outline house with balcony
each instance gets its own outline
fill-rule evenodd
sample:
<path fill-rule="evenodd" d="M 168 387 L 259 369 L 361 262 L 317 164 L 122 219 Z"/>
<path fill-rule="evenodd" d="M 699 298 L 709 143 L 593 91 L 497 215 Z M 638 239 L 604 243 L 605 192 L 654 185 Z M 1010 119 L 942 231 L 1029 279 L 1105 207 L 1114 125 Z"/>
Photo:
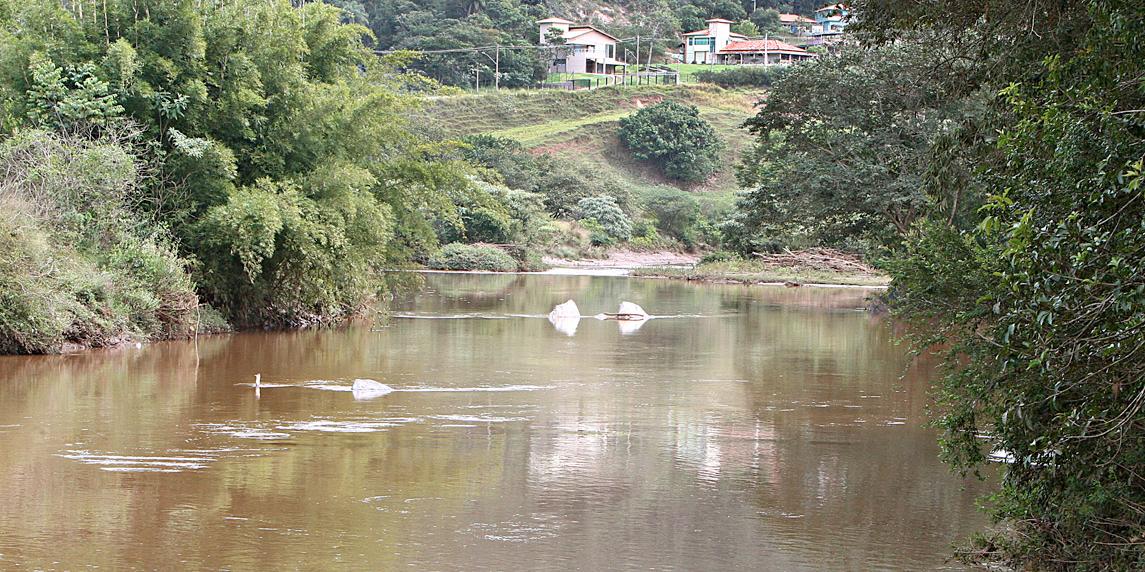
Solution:
<path fill-rule="evenodd" d="M 815 23 L 812 28 L 811 35 L 822 43 L 834 41 L 842 35 L 846 27 L 850 11 L 845 4 L 834 4 L 822 7 L 815 11 Z"/>
<path fill-rule="evenodd" d="M 807 36 L 811 35 L 812 30 L 817 23 L 815 19 L 796 14 L 786 14 L 779 14 L 779 21 L 785 32 L 793 36 Z"/>
<path fill-rule="evenodd" d="M 734 22 L 724 19 L 707 19 L 708 29 L 684 33 L 683 54 L 683 63 L 690 64 L 714 64 L 718 62 L 718 52 L 733 42 L 746 40 L 745 36 L 731 31 L 730 27 Z"/>
<path fill-rule="evenodd" d="M 592 74 L 621 74 L 626 66 L 625 62 L 616 59 L 618 39 L 613 36 L 588 25 L 580 25 L 565 19 L 553 17 L 538 21 L 540 28 L 540 46 L 552 46 L 552 57 L 549 73 Z"/>

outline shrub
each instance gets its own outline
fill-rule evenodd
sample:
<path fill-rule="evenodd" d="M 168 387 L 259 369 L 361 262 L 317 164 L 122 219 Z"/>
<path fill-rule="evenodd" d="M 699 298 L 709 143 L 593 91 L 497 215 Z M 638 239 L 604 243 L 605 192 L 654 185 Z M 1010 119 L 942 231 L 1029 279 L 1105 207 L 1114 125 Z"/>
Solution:
<path fill-rule="evenodd" d="M 629 201 L 629 191 L 615 178 L 595 173 L 586 173 L 575 165 L 548 155 L 534 156 L 528 153 L 520 143 L 515 140 L 488 135 L 472 135 L 462 139 L 467 145 L 462 155 L 468 162 L 487 169 L 495 175 L 484 177 L 494 184 L 503 184 L 508 188 L 537 194 L 542 198 L 544 209 L 556 217 L 574 218 L 577 202 L 582 198 L 600 195 L 609 195 L 615 197 L 622 208 L 627 208 Z"/>
<path fill-rule="evenodd" d="M 701 217 L 701 211 L 699 203 L 696 199 L 686 192 L 673 190 L 664 190 L 647 197 L 644 202 L 644 209 L 656 219 L 656 227 L 662 232 L 676 239 L 686 242 L 693 241 L 696 234 L 696 226 Z"/>
<path fill-rule="evenodd" d="M 242 325 L 300 326 L 332 322 L 360 311 L 376 294 L 381 284 L 377 261 L 385 258 L 384 249 L 392 237 L 393 215 L 388 205 L 377 202 L 368 190 L 374 181 L 368 173 L 352 167 L 331 165 L 294 184 L 262 179 L 233 193 L 225 204 L 210 208 L 194 226 L 196 251 L 200 254 L 203 288 L 212 304 Z"/>
<path fill-rule="evenodd" d="M 429 260 L 428 266 L 433 269 L 444 270 L 474 270 L 504 272 L 515 272 L 519 268 L 517 261 L 503 251 L 495 247 L 484 245 L 469 245 L 458 243 L 454 243 L 445 246 Z"/>
<path fill-rule="evenodd" d="M 655 162 L 668 178 L 689 182 L 703 181 L 716 171 L 723 146 L 711 125 L 700 117 L 697 107 L 666 101 L 639 111 L 633 115 L 620 120 L 619 136 L 622 143 L 631 150 L 637 158 Z"/>
<path fill-rule="evenodd" d="M 737 261 L 743 259 L 737 254 L 732 252 L 721 250 L 717 250 L 704 255 L 700 260 L 700 264 L 708 264 L 713 263 Z"/>
<path fill-rule="evenodd" d="M 629 241 L 632 237 L 632 222 L 618 205 L 612 196 L 597 196 L 581 199 L 577 204 L 577 210 L 579 214 L 579 218 L 582 222 L 593 221 L 599 226 L 599 230 L 605 233 L 612 239 L 620 241 Z"/>
<path fill-rule="evenodd" d="M 139 230 L 140 222 L 128 209 L 128 201 L 137 190 L 141 168 L 129 149 L 112 140 L 87 140 L 37 131 L 18 133 L 0 145 L 0 215 L 0 353 L 44 353 L 60 351 L 66 344 L 101 346 L 131 339 L 160 339 L 193 334 L 198 301 L 185 265 L 166 241 Z"/>
<path fill-rule="evenodd" d="M 523 146 L 515 140 L 484 134 L 467 136 L 461 139 L 467 146 L 461 155 L 469 162 L 496 172 L 505 184 L 511 188 L 531 190 L 539 175 L 537 162 L 533 156 L 527 153 Z"/>
<path fill-rule="evenodd" d="M 725 88 L 738 87 L 769 87 L 785 75 L 787 68 L 780 66 L 768 66 L 745 65 L 719 70 L 705 70 L 699 71 L 694 74 L 695 79 L 700 82 L 718 85 Z"/>
<path fill-rule="evenodd" d="M 589 197 L 605 195 L 613 197 L 616 203 L 623 210 L 627 210 L 630 200 L 629 190 L 615 178 L 597 173 L 588 173 L 573 163 L 546 155 L 537 158 L 540 174 L 531 190 L 543 196 L 546 209 L 555 216 L 563 218 L 573 218 L 577 216 L 577 206 L 580 200 Z"/>

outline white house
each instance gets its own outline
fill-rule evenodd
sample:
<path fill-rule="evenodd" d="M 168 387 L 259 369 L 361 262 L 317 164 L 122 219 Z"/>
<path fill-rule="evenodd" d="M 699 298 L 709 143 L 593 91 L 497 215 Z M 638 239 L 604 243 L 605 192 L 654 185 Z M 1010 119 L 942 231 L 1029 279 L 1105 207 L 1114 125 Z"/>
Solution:
<path fill-rule="evenodd" d="M 560 18 L 553 17 L 538 21 L 540 28 L 540 45 L 554 45 L 550 72 L 602 74 L 612 74 L 621 73 L 626 64 L 616 58 L 618 39 L 606 33 L 587 25 L 577 25 L 571 21 Z"/>
<path fill-rule="evenodd" d="M 747 38 L 741 34 L 731 32 L 730 28 L 734 21 L 716 18 L 707 20 L 708 29 L 685 33 L 683 62 L 689 64 L 697 63 L 702 64 L 713 64 L 718 62 L 717 53 L 731 43 L 735 41 L 741 41 Z"/>

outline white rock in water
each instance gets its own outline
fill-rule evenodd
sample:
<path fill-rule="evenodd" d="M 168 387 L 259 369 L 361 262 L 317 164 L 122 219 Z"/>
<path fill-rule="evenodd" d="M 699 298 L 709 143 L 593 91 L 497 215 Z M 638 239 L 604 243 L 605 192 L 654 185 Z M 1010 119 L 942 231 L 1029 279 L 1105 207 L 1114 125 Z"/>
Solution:
<path fill-rule="evenodd" d="M 352 386 L 352 392 L 355 400 L 365 400 L 372 399 L 383 396 L 394 391 L 391 387 L 376 381 L 367 379 L 356 379 Z"/>
<path fill-rule="evenodd" d="M 549 320 L 556 330 L 561 333 L 571 337 L 575 335 L 580 321 L 580 317 L 557 318 L 550 315 Z"/>
<path fill-rule="evenodd" d="M 577 304 L 572 300 L 568 300 L 567 302 L 558 305 L 550 312 L 549 317 L 550 321 L 560 319 L 575 318 L 579 319 L 581 315 Z"/>
<path fill-rule="evenodd" d="M 627 315 L 634 315 L 648 317 L 648 315 L 642 307 L 636 304 L 625 301 L 620 304 L 618 314 Z"/>

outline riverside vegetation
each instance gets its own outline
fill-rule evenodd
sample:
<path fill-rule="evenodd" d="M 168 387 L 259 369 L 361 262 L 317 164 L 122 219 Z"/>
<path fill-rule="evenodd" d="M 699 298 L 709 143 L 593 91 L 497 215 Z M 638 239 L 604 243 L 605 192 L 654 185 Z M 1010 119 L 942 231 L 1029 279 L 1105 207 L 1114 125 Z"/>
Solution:
<path fill-rule="evenodd" d="M 1145 12 L 1128 0 L 930 2 L 924 5 L 868 0 L 853 2 L 855 44 L 768 80 L 770 92 L 752 117 L 753 96 L 708 85 L 570 94 L 525 93 L 443 97 L 440 84 L 415 72 L 409 55 L 374 57 L 370 30 L 320 1 L 294 7 L 286 0 L 75 2 L 0 0 L 0 352 L 51 352 L 70 344 L 102 345 L 128 339 L 159 339 L 235 327 L 325 324 L 359 313 L 386 291 L 384 268 L 427 263 L 439 267 L 537 268 L 541 253 L 573 254 L 625 241 L 638 247 L 678 246 L 711 248 L 710 267 L 751 274 L 756 256 L 822 246 L 863 254 L 894 277 L 887 300 L 910 328 L 918 352 L 944 351 L 949 372 L 936 389 L 935 423 L 942 431 L 943 458 L 963 472 L 978 471 L 994 451 L 1009 462 L 989 507 L 1000 524 L 959 553 L 965 560 L 1028 569 L 1138 570 L 1145 565 L 1145 271 L 1140 262 L 1145 234 L 1145 68 Z M 662 159 L 683 148 L 675 140 L 639 159 L 622 143 L 620 120 L 643 108 L 651 115 L 669 108 L 707 138 L 713 132 L 730 155 L 705 182 L 666 172 Z M 744 119 L 755 139 L 750 148 L 730 134 Z M 732 198 L 729 165 L 736 163 L 739 194 Z"/>
<path fill-rule="evenodd" d="M 434 128 L 420 135 L 409 127 L 431 108 L 465 96 L 430 99 L 442 86 L 409 69 L 409 55 L 375 57 L 368 48 L 372 35 L 331 5 L 243 0 L 207 5 L 191 1 L 94 4 L 0 1 L 0 109 L 4 254 L 0 260 L 0 349 L 7 353 L 41 353 L 139 340 L 172 338 L 237 327 L 292 327 L 333 323 L 368 310 L 387 288 L 383 269 L 424 264 L 444 268 L 542 269 L 542 253 L 574 258 L 622 241 L 648 249 L 716 243 L 714 221 L 723 217 L 731 199 L 694 196 L 673 185 L 636 185 L 633 181 L 659 167 L 629 162 L 610 174 L 593 173 L 557 154 L 534 155 L 513 139 Z M 688 87 L 631 92 L 648 98 L 679 97 L 702 105 L 725 133 L 745 118 L 751 102 L 743 94 Z M 617 89 L 595 94 L 560 94 L 561 99 L 605 108 L 628 96 Z M 486 247 L 438 249 L 449 243 L 489 243 L 508 253 L 513 263 Z M 617 116 L 602 125 L 615 141 Z"/>
<path fill-rule="evenodd" d="M 401 58 L 377 58 L 364 46 L 370 30 L 343 22 L 340 10 L 318 2 L 296 8 L 287 1 L 171 2 L 73 2 L 0 0 L 0 162 L 5 176 L 0 181 L 0 349 L 6 352 L 51 352 L 71 344 L 98 346 L 128 339 L 158 339 L 235 326 L 292 326 L 327 323 L 362 311 L 385 289 L 382 268 L 426 259 L 435 249 L 441 229 L 461 226 L 467 217 L 491 227 L 511 219 L 510 209 L 529 209 L 528 199 L 475 183 L 454 142 L 429 140 L 412 132 L 406 119 L 418 103 L 414 92 L 433 92 L 435 84 L 403 71 Z M 509 224 L 481 232 L 511 232 Z"/>
<path fill-rule="evenodd" d="M 962 471 L 977 471 L 993 452 L 1007 461 L 1000 489 L 987 503 L 1000 524 L 959 553 L 965 560 L 1033 570 L 1139 570 L 1145 568 L 1145 271 L 1141 257 L 1145 232 L 1145 60 L 1145 14 L 1138 2 L 1097 0 L 1013 2 L 988 0 L 906 3 L 866 0 L 854 2 L 856 46 L 798 67 L 775 84 L 759 114 L 748 123 L 759 141 L 740 169 L 741 182 L 752 190 L 742 196 L 726 237 L 729 247 L 744 252 L 782 248 L 796 242 L 854 248 L 881 259 L 894 278 L 888 299 L 897 315 L 913 324 L 911 337 L 920 353 L 935 348 L 947 355 L 948 374 L 938 386 L 935 423 L 942 431 L 943 458 Z"/>

